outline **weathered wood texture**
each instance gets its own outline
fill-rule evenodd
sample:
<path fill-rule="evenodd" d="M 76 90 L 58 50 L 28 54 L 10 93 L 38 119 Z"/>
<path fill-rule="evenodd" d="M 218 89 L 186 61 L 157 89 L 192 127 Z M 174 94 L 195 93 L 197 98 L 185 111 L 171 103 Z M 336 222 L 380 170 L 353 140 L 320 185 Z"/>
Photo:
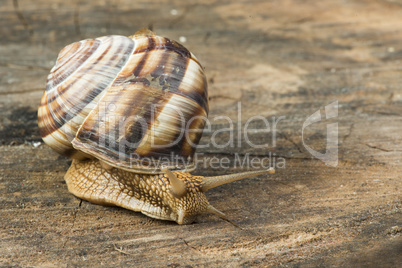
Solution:
<path fill-rule="evenodd" d="M 118 265 L 149 266 L 295 266 L 359 266 L 396 267 L 402 263 L 401 177 L 402 165 L 402 5 L 400 1 L 296 1 L 199 1 L 195 2 L 173 1 L 1 1 L 0 6 L 0 247 L 0 266 L 114 266 Z M 275 143 L 273 133 L 250 133 L 252 143 L 267 145 L 254 150 L 241 138 L 242 146 L 202 149 L 203 157 L 226 157 L 234 163 L 236 154 L 260 159 L 275 153 L 273 159 L 285 161 L 285 168 L 279 168 L 274 176 L 262 176 L 210 190 L 207 195 L 211 203 L 242 228 L 238 228 L 212 215 L 205 215 L 194 224 L 186 226 L 151 219 L 141 214 L 118 208 L 98 206 L 78 199 L 68 193 L 63 177 L 71 161 L 56 154 L 42 143 L 36 125 L 36 111 L 48 73 L 61 47 L 80 39 L 111 34 L 130 35 L 144 26 L 151 26 L 158 34 L 182 41 L 204 64 L 209 80 L 212 128 L 230 127 L 225 119 L 213 120 L 217 116 L 228 116 L 236 121 L 240 101 L 243 126 L 251 116 L 260 115 L 270 120 L 283 116 L 277 125 Z M 304 121 L 319 108 L 324 117 L 324 106 L 338 100 L 338 116 L 309 126 L 305 129 L 304 140 L 307 145 L 321 152 L 325 152 L 327 123 L 338 123 L 339 157 L 338 167 L 332 167 L 312 156 L 303 144 L 302 129 Z M 195 173 L 210 175 L 247 169 L 233 166 L 227 171 L 199 166 Z M 227 132 L 213 136 L 213 132 L 205 134 L 202 141 L 205 145 L 213 139 L 220 144 L 226 143 L 230 137 Z M 250 128 L 263 128 L 262 120 L 254 120 Z"/>

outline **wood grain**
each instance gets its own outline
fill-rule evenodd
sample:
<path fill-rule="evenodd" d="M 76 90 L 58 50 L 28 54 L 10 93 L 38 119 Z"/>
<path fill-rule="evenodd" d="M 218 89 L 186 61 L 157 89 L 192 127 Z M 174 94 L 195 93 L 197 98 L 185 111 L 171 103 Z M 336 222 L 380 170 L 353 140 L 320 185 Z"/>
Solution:
<path fill-rule="evenodd" d="M 195 2 L 169 1 L 44 1 L 0 0 L 0 266 L 159 266 L 179 267 L 208 266 L 258 267 L 275 266 L 308 267 L 315 266 L 396 267 L 402 263 L 401 215 L 402 103 L 402 4 L 397 1 L 271 1 L 225 2 L 204 0 Z M 230 126 L 227 121 L 215 117 L 225 116 L 245 124 L 250 117 L 260 115 L 271 122 L 279 119 L 275 133 L 249 133 L 251 143 L 264 145 L 257 149 L 247 144 L 244 134 L 238 139 L 238 129 L 234 133 L 236 146 L 220 148 L 213 146 L 199 150 L 201 159 L 226 158 L 234 165 L 238 156 L 259 159 L 270 158 L 286 163 L 272 176 L 260 177 L 230 184 L 212 190 L 206 194 L 212 205 L 224 212 L 239 228 L 212 215 L 199 218 L 196 224 L 185 226 L 151 219 L 141 214 L 118 208 L 98 206 L 78 199 L 68 193 L 63 177 L 71 161 L 58 155 L 41 142 L 36 123 L 36 111 L 49 72 L 59 52 L 65 45 L 81 39 L 113 34 L 130 35 L 142 27 L 152 27 L 157 34 L 177 40 L 187 40 L 183 44 L 196 55 L 205 68 L 209 83 L 212 130 Z M 328 123 L 338 123 L 338 166 L 332 167 L 309 154 L 304 144 L 323 154 L 326 147 L 326 129 Z M 325 119 L 325 106 L 338 100 L 338 116 L 307 127 L 302 135 L 303 124 L 310 115 L 319 110 Z M 228 141 L 228 133 L 206 132 L 200 143 L 209 145 L 212 140 L 221 145 Z M 196 174 L 215 175 L 247 169 L 230 165 L 227 171 L 210 167 L 196 169 Z M 262 120 L 253 120 L 250 129 L 264 127 Z M 241 105 L 241 119 L 238 118 L 239 101 Z"/>

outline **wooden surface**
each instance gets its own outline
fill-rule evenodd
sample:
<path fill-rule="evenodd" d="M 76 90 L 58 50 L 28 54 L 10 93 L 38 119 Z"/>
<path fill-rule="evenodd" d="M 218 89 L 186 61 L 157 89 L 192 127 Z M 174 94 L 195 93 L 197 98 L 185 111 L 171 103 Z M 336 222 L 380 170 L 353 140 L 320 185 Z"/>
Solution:
<path fill-rule="evenodd" d="M 0 0 L 0 266 L 139 266 L 193 267 L 198 266 L 275 266 L 308 267 L 313 266 L 396 267 L 402 263 L 401 173 L 402 169 L 402 3 L 398 1 L 296 1 L 247 1 L 236 3 L 229 1 L 134 1 L 8 1 Z M 183 42 L 204 65 L 209 79 L 211 118 L 224 115 L 236 120 L 238 104 L 241 100 L 242 123 L 252 116 L 259 115 L 269 119 L 283 117 L 277 126 L 275 147 L 272 141 L 272 134 L 249 134 L 252 142 L 267 145 L 255 150 L 242 141 L 242 147 L 202 149 L 203 157 L 226 157 L 235 162 L 235 154 L 263 158 L 273 153 L 287 164 L 272 176 L 263 176 L 234 183 L 211 190 L 206 194 L 212 205 L 224 212 L 239 228 L 212 215 L 201 216 L 196 223 L 187 226 L 151 219 L 141 214 L 114 207 L 103 207 L 79 200 L 68 192 L 63 177 L 71 161 L 58 155 L 41 142 L 36 123 L 36 111 L 49 72 L 61 48 L 77 40 L 111 34 L 130 35 L 144 26 L 152 27 L 156 33 Z M 324 106 L 338 100 L 338 117 L 311 125 L 305 130 L 304 142 L 313 149 L 325 153 L 326 124 L 338 122 L 339 158 L 338 167 L 332 167 L 312 156 L 303 145 L 302 126 L 306 119 L 318 109 L 324 116 Z M 195 174 L 213 175 L 245 170 L 239 167 L 226 170 L 199 167 Z M 211 133 L 206 133 L 201 142 L 207 144 L 213 138 L 222 143 L 228 140 L 225 133 L 213 137 Z M 228 125 L 225 120 L 212 121 L 214 130 Z M 262 127 L 261 120 L 255 120 L 253 127 Z"/>

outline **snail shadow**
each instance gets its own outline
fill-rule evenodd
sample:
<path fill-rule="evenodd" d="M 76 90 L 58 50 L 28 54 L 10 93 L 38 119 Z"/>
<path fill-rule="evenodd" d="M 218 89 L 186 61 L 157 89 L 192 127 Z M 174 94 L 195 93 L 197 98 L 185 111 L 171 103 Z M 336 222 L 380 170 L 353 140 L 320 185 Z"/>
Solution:
<path fill-rule="evenodd" d="M 31 144 L 35 142 L 42 142 L 40 135 L 37 123 L 37 110 L 32 108 L 28 106 L 23 106 L 15 108 L 10 107 L 6 108 L 4 113 L 2 122 L 0 122 L 0 145 L 18 145 L 26 143 Z"/>

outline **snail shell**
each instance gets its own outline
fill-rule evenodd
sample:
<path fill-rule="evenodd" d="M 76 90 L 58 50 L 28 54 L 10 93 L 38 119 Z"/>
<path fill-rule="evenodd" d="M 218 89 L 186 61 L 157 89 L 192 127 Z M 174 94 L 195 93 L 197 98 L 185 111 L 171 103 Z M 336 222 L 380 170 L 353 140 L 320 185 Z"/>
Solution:
<path fill-rule="evenodd" d="M 60 53 L 56 63 L 48 77 L 46 90 L 42 98 L 38 113 L 38 122 L 41 135 L 46 144 L 59 153 L 79 160 L 95 157 L 108 165 L 129 171 L 148 173 L 161 173 L 160 168 L 153 159 L 163 159 L 163 165 L 170 170 L 190 171 L 194 169 L 193 155 L 202 133 L 208 112 L 208 97 L 206 80 L 203 68 L 194 55 L 181 45 L 167 38 L 157 36 L 152 32 L 143 30 L 130 37 L 120 36 L 108 36 L 80 41 L 67 46 Z"/>

